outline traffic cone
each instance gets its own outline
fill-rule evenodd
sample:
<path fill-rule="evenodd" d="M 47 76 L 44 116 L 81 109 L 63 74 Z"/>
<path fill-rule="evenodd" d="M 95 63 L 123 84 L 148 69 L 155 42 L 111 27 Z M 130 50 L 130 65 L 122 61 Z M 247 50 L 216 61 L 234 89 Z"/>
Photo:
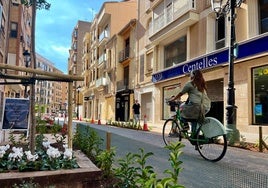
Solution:
<path fill-rule="evenodd" d="M 147 117 L 145 113 L 144 117 L 144 121 L 143 130 L 145 131 L 149 131 L 147 124 Z"/>
<path fill-rule="evenodd" d="M 94 124 L 95 122 L 93 117 L 92 115 L 91 124 Z"/>

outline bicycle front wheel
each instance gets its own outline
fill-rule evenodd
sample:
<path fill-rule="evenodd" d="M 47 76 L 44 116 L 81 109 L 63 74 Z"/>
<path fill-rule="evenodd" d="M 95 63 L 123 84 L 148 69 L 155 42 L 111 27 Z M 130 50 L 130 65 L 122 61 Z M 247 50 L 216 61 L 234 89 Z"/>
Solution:
<path fill-rule="evenodd" d="M 227 138 L 226 134 L 210 137 L 206 137 L 203 128 L 202 130 L 202 126 L 200 126 L 197 132 L 196 139 L 196 147 L 201 156 L 205 159 L 209 161 L 216 162 L 222 159 L 224 156 L 226 152 L 227 148 Z"/>
<path fill-rule="evenodd" d="M 163 139 L 165 144 L 167 145 L 171 143 L 172 142 L 174 142 L 181 141 L 182 137 L 181 138 L 181 134 L 179 130 L 177 121 L 176 121 L 173 119 L 169 119 L 165 121 L 162 132 Z"/>

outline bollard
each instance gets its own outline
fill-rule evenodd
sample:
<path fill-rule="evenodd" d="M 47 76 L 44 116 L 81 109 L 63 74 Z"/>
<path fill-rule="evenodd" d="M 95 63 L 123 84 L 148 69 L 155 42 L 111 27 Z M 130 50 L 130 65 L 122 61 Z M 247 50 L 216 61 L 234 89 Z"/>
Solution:
<path fill-rule="evenodd" d="M 110 151 L 111 145 L 111 134 L 112 133 L 108 132 L 106 134 L 106 148 L 109 152 Z"/>

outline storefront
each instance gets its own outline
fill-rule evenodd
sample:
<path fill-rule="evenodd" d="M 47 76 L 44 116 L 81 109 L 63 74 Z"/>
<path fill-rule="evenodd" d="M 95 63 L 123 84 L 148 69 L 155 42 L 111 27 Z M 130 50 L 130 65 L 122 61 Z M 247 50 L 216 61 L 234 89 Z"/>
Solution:
<path fill-rule="evenodd" d="M 131 108 L 130 103 L 131 97 L 133 94 L 134 93 L 133 90 L 131 90 L 127 89 L 116 93 L 116 109 L 115 120 L 118 121 L 129 121 L 130 119 L 130 112 Z"/>
<path fill-rule="evenodd" d="M 268 126 L 268 44 L 268 35 L 265 34 L 249 40 L 239 43 L 239 52 L 234 65 L 235 104 L 237 107 L 237 128 L 243 132 L 258 132 L 257 126 Z M 169 107 L 165 104 L 165 99 L 175 94 L 177 94 L 185 82 L 189 80 L 188 74 L 193 70 L 197 69 L 202 70 L 208 86 L 208 94 L 212 101 L 212 108 L 208 116 L 212 116 L 215 117 L 224 123 L 225 121 L 228 78 L 228 48 L 224 48 L 219 50 L 179 65 L 153 74 L 152 79 L 160 96 L 160 105 L 162 109 L 155 113 L 161 115 L 154 117 L 160 121 L 166 119 L 169 113 Z M 264 134 L 268 133 L 268 129 L 264 129 Z"/>

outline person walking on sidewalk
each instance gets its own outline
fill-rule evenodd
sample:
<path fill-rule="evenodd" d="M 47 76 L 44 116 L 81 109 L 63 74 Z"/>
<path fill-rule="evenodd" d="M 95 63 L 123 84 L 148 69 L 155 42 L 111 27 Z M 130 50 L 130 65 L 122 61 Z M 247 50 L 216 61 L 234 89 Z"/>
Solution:
<path fill-rule="evenodd" d="M 135 102 L 132 107 L 133 111 L 134 118 L 135 122 L 135 124 L 139 123 L 140 125 L 140 105 L 137 99 L 136 98 Z"/>

